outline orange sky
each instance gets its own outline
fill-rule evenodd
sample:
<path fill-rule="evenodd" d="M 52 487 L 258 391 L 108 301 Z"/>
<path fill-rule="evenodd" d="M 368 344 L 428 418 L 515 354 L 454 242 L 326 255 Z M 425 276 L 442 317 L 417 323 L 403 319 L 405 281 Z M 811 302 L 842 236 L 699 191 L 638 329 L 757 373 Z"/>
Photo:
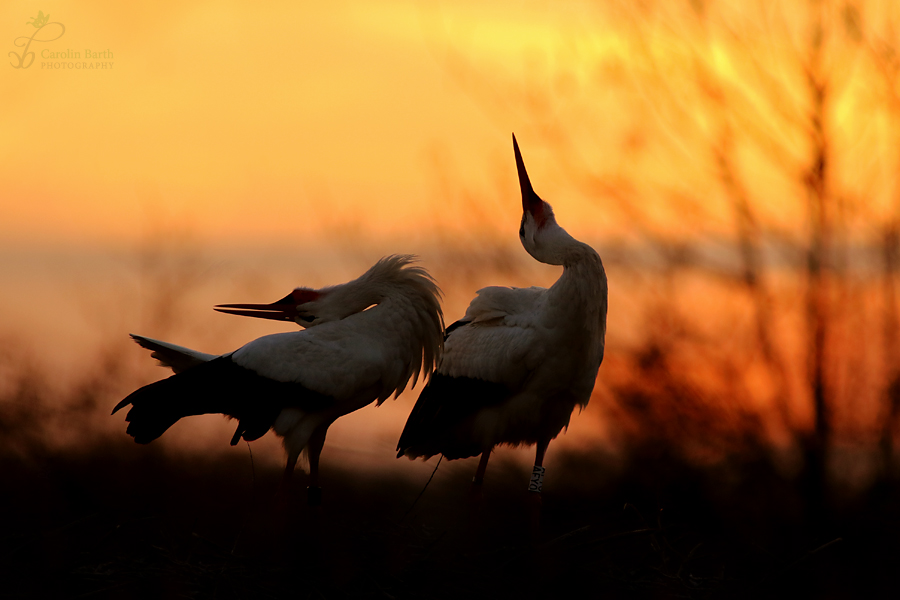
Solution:
<path fill-rule="evenodd" d="M 485 8 L 476 3 L 267 2 L 146 2 L 5 2 L 0 10 L 0 36 L 10 51 L 21 51 L 12 41 L 35 32 L 29 22 L 40 10 L 67 29 L 59 40 L 30 46 L 38 55 L 29 69 L 0 68 L 0 180 L 2 184 L 0 237 L 10 241 L 128 242 L 137 234 L 152 205 L 167 219 L 185 222 L 203 240 L 287 240 L 348 221 L 380 234 L 408 230 L 424 220 L 447 219 L 438 200 L 438 162 L 460 188 L 497 190 L 498 172 L 509 196 L 508 217 L 514 229 L 519 217 L 509 135 L 517 130 L 535 179 L 552 192 L 550 176 L 542 176 L 544 150 L 528 140 L 527 114 L 521 110 L 499 115 L 485 111 L 448 68 L 447 47 L 462 47 L 482 71 L 498 73 L 497 86 L 514 83 L 528 65 L 567 37 L 582 14 L 534 3 L 512 3 Z M 113 52 L 112 70 L 48 70 L 40 53 L 89 50 Z"/>
<path fill-rule="evenodd" d="M 685 15 L 661 7 L 652 17 L 614 8 L 601 15 L 592 3 L 496 2 L 266 2 L 159 2 L 136 5 L 104 1 L 49 1 L 42 3 L 11 1 L 0 6 L 0 41 L 13 53 L 15 39 L 30 35 L 39 10 L 67 29 L 57 41 L 31 44 L 38 60 L 28 69 L 13 69 L 11 53 L 0 73 L 0 242 L 133 243 L 148 219 L 178 224 L 203 242 L 289 243 L 339 231 L 390 239 L 402 234 L 472 226 L 472 201 L 498 234 L 516 231 L 518 211 L 509 135 L 516 131 L 538 191 L 569 219 L 564 224 L 575 236 L 596 237 L 627 230 L 609 198 L 578 181 L 586 173 L 630 182 L 634 200 L 661 229 L 685 227 L 685 213 L 670 195 L 695 194 L 706 204 L 706 230 L 729 230 L 731 218 L 718 181 L 711 173 L 707 136 L 714 138 L 717 124 L 699 98 L 680 87 L 696 76 L 690 50 L 700 34 Z M 707 66 L 748 96 L 751 118 L 772 118 L 771 108 L 755 104 L 752 60 L 781 62 L 793 43 L 740 3 L 720 2 L 722 30 L 712 39 Z M 871 151 L 850 153 L 837 167 L 864 181 L 894 181 L 893 135 L 885 135 L 875 88 L 867 82 L 856 53 L 834 70 L 864 82 L 839 99 L 834 125 L 850 134 L 838 143 Z M 796 172 L 779 172 L 778 159 L 747 148 L 740 150 L 743 175 L 762 192 L 754 197 L 762 218 L 785 225 L 799 220 L 804 203 L 797 200 Z M 43 52 L 86 51 L 111 51 L 112 70 L 50 70 L 41 66 Z M 806 157 L 802 133 L 775 126 L 773 135 L 801 165 Z M 804 81 L 789 59 L 772 73 Z M 891 185 L 863 193 L 880 203 L 894 194 Z M 731 27 L 743 35 L 734 42 Z"/>
<path fill-rule="evenodd" d="M 496 234 L 533 267 L 516 240 L 520 209 L 509 133 L 516 131 L 537 192 L 553 204 L 561 224 L 577 237 L 596 244 L 646 229 L 702 240 L 697 231 L 716 234 L 735 227 L 708 144 L 720 124 L 698 90 L 692 46 L 700 33 L 666 12 L 668 3 L 645 22 L 626 9 L 599 14 L 594 3 L 500 2 L 211 2 L 11 1 L 0 4 L 0 41 L 10 54 L 0 70 L 0 333 L 21 330 L 55 362 L 76 362 L 86 344 L 113 339 L 147 363 L 123 334 L 143 324 L 152 298 L 133 252 L 159 232 L 183 232 L 204 269 L 183 301 L 187 324 L 177 342 L 222 352 L 259 334 L 209 310 L 217 302 L 274 300 L 293 284 L 324 285 L 358 275 L 374 256 L 351 256 L 356 241 L 376 237 L 383 252 L 427 252 L 426 242 L 464 242 L 487 257 L 495 247 L 481 240 Z M 833 196 L 844 202 L 864 201 L 872 214 L 895 202 L 900 127 L 867 63 L 838 34 L 840 50 L 829 57 L 840 93 L 830 114 Z M 787 57 L 798 42 L 759 29 L 768 21 L 737 8 L 724 16 L 704 66 L 745 94 L 744 117 L 775 122 L 802 102 L 802 87 L 788 86 L 784 101 L 767 107 L 752 75 L 758 59 L 777 77 L 805 81 Z M 760 221 L 774 230 L 802 229 L 805 116 L 782 119 L 792 126 L 764 132 L 782 145 L 784 157 L 742 140 L 735 157 Z M 36 61 L 29 69 L 14 69 L 15 39 L 33 34 L 38 10 L 65 26 L 65 35 L 54 42 L 33 42 Z M 341 268 L 318 266 L 299 250 L 276 265 L 258 256 L 235 258 L 242 245 L 296 247 L 302 242 L 317 243 Z M 80 52 L 111 52 L 112 69 L 46 69 L 42 52 Z M 454 319 L 481 284 L 546 285 L 557 276 L 548 266 L 538 279 L 514 280 L 461 281 L 449 296 L 447 316 Z M 81 305 L 66 296 L 65 324 L 34 298 L 55 298 L 74 289 Z M 627 282 L 611 288 L 615 306 L 625 313 Z M 101 246 L 107 253 L 66 256 L 68 247 Z M 628 222 L 617 191 L 644 218 Z M 700 200 L 695 213 L 680 197 Z M 485 235 L 460 235 L 461 228 L 475 229 Z M 717 6 L 746 7 L 747 3 L 724 1 Z"/>

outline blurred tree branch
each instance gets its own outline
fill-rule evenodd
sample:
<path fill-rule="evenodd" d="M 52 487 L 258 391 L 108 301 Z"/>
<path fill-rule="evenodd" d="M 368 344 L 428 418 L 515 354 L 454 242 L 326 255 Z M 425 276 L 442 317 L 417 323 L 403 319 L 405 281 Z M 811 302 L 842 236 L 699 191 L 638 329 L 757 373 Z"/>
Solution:
<path fill-rule="evenodd" d="M 671 362 L 666 353 L 687 353 L 698 362 L 651 372 L 669 383 L 651 392 L 658 403 L 677 402 L 688 381 L 693 397 L 723 394 L 719 402 L 754 404 L 761 395 L 806 455 L 810 497 L 819 496 L 827 484 L 826 457 L 837 436 L 848 436 L 860 421 L 880 444 L 884 463 L 891 464 L 900 406 L 900 350 L 896 283 L 900 221 L 900 55 L 895 34 L 900 5 L 876 0 L 810 0 L 798 3 L 712 0 L 646 1 L 607 0 L 594 3 L 590 15 L 571 27 L 572 40 L 545 48 L 544 60 L 523 61 L 523 70 L 494 70 L 468 55 L 452 24 L 443 23 L 447 41 L 440 54 L 456 80 L 496 122 L 521 121 L 551 150 L 557 168 L 584 196 L 601 205 L 621 227 L 616 235 L 632 244 L 616 247 L 610 281 L 623 281 L 628 269 L 631 301 L 645 304 L 647 314 L 666 313 L 681 332 L 678 344 L 662 343 L 667 334 L 646 323 L 642 342 L 630 349 L 611 346 L 636 371 L 611 389 L 622 399 L 639 388 L 649 360 Z M 711 314 L 690 309 L 697 277 L 732 303 L 719 310 L 740 317 L 716 336 L 700 335 Z M 723 392 L 712 379 L 703 384 L 681 370 L 701 369 L 704 362 L 731 377 L 733 390 Z M 867 344 L 867 332 L 881 328 L 883 343 Z M 767 385 L 758 385 L 754 361 L 763 366 Z M 885 140 L 882 124 L 893 133 Z M 871 309 L 878 297 L 881 313 Z M 747 339 L 743 347 L 728 340 Z"/>

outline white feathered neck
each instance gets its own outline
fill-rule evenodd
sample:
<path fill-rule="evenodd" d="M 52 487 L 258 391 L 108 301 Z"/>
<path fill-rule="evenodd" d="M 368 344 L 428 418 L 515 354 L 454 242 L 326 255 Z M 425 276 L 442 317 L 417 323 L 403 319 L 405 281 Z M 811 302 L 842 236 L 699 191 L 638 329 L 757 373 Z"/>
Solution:
<path fill-rule="evenodd" d="M 411 266 L 414 256 L 386 256 L 356 280 L 321 290 L 320 298 L 305 306 L 314 310 L 317 317 L 305 330 L 264 336 L 236 351 L 232 356 L 238 364 L 277 381 L 295 381 L 312 390 L 340 399 L 355 398 L 354 402 L 382 401 L 392 395 L 400 395 L 411 378 L 415 384 L 423 367 L 430 373 L 443 349 L 443 317 L 439 301 L 440 290 L 424 267 Z"/>

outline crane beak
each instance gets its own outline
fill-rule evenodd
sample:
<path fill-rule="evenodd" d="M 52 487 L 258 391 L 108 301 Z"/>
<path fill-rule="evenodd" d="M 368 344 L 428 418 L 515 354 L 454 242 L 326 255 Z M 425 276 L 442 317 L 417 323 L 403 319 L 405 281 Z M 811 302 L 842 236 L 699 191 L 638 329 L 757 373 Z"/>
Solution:
<path fill-rule="evenodd" d="M 542 222 L 542 215 L 544 202 L 534 191 L 525 167 L 523 159 L 514 134 L 513 139 L 514 151 L 518 175 L 522 196 L 523 211 L 531 213 L 537 222 Z"/>
<path fill-rule="evenodd" d="M 214 310 L 228 314 L 283 321 L 289 321 L 293 322 L 298 315 L 297 306 L 298 304 L 293 292 L 282 299 L 276 302 L 269 304 L 223 304 L 215 306 Z"/>

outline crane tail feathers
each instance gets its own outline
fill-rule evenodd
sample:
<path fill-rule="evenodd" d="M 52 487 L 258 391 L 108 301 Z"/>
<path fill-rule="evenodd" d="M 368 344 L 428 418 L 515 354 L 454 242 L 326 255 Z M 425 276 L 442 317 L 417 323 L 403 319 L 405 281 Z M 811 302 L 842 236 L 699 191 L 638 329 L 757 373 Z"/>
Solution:
<path fill-rule="evenodd" d="M 140 388 L 117 404 L 114 413 L 131 404 L 126 420 L 129 424 L 125 431 L 139 443 L 149 443 L 160 436 L 177 421 L 184 417 L 205 414 L 221 414 L 240 420 L 232 443 L 242 437 L 250 442 L 267 433 L 283 407 L 290 402 L 303 403 L 305 393 L 307 401 L 321 403 L 323 398 L 295 385 L 269 380 L 235 364 L 228 355 L 198 365 L 183 372 Z"/>
<path fill-rule="evenodd" d="M 284 408 L 291 407 L 309 411 L 322 410 L 333 405 L 334 399 L 314 392 L 297 383 L 276 381 L 262 376 L 233 362 L 229 354 L 197 365 L 185 371 L 140 388 L 117 404 L 113 413 L 127 406 L 132 406 L 126 416 L 128 434 L 133 436 L 138 443 L 149 443 L 160 436 L 177 421 L 184 417 L 205 414 L 221 414 L 239 420 L 238 427 L 231 441 L 234 446 L 240 439 L 253 441 L 263 436 L 274 424 Z"/>
<path fill-rule="evenodd" d="M 125 416 L 128 423 L 126 433 L 132 436 L 136 443 L 146 444 L 158 438 L 181 418 L 194 414 L 202 414 L 206 411 L 189 397 L 183 384 L 174 376 L 140 388 L 121 401 L 114 410 L 115 412 L 129 405 L 133 406 Z"/>

